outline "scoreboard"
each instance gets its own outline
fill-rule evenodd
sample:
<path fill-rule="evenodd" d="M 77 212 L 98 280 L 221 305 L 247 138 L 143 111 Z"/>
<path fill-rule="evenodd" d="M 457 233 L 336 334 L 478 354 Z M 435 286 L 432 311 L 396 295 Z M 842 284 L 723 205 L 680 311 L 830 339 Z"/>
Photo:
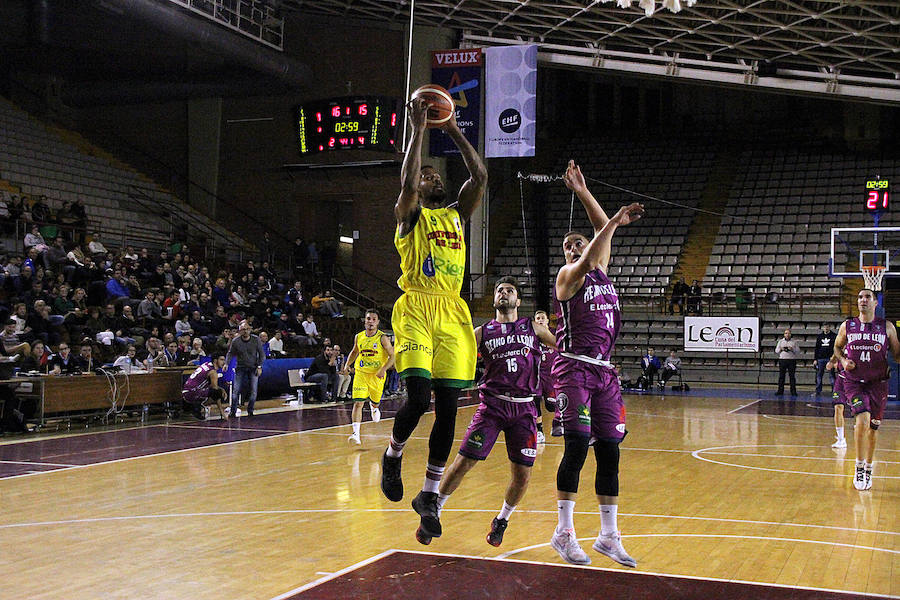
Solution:
<path fill-rule="evenodd" d="M 395 151 L 401 115 L 399 98 L 379 96 L 358 96 L 336 98 L 314 101 L 297 106 L 295 111 L 299 148 L 301 154 L 357 149 L 387 151 Z"/>

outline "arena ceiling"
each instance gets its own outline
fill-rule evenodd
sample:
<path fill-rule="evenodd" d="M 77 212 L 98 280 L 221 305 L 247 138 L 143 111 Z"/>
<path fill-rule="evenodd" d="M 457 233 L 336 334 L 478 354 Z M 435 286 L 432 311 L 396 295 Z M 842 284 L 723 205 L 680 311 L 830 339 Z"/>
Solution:
<path fill-rule="evenodd" d="M 896 0 L 698 0 L 695 5 L 673 13 L 659 5 L 651 16 L 636 4 L 626 9 L 609 0 L 416 0 L 415 24 L 461 30 L 463 47 L 518 43 L 540 43 L 542 62 L 639 73 L 808 92 L 859 97 L 884 102 L 900 102 L 900 1 Z M 286 12 L 316 13 L 403 25 L 409 20 L 410 0 L 272 0 Z"/>

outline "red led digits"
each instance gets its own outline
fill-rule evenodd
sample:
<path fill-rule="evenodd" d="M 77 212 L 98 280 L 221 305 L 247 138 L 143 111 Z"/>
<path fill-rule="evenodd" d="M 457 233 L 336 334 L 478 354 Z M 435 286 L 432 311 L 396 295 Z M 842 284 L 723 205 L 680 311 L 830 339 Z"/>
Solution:
<path fill-rule="evenodd" d="M 392 127 L 396 126 L 397 119 L 397 115 L 396 113 L 392 113 L 391 116 L 391 125 Z"/>
<path fill-rule="evenodd" d="M 367 104 L 361 104 L 358 108 L 358 114 L 361 115 L 367 115 L 368 113 L 368 109 Z"/>
<path fill-rule="evenodd" d="M 317 112 L 316 115 L 316 120 L 320 122 L 322 121 L 322 114 L 321 112 Z"/>
<path fill-rule="evenodd" d="M 870 210 L 874 210 L 878 208 L 878 190 L 872 190 L 868 192 L 867 208 Z"/>
<path fill-rule="evenodd" d="M 340 107 L 336 106 L 332 108 L 331 112 L 331 116 L 334 117 L 340 117 L 341 115 L 341 111 Z"/>

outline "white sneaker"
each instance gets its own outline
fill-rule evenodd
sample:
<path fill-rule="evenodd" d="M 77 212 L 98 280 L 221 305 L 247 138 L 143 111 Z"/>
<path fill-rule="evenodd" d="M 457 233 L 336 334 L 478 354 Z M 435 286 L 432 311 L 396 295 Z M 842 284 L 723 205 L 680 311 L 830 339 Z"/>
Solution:
<path fill-rule="evenodd" d="M 847 443 L 845 438 L 841 438 L 831 445 L 831 448 L 838 449 L 843 449 L 847 448 Z"/>
<path fill-rule="evenodd" d="M 350 443 L 356 445 L 361 445 L 361 439 L 359 435 L 360 434 L 351 434 L 348 438 L 348 443 Z"/>
<path fill-rule="evenodd" d="M 609 535 L 600 534 L 592 546 L 594 550 L 611 558 L 615 561 L 623 565 L 631 567 L 636 567 L 636 560 L 627 554 L 621 542 L 621 537 L 619 531 Z"/>
<path fill-rule="evenodd" d="M 574 529 L 569 529 L 562 532 L 554 532 L 550 544 L 553 549 L 557 551 L 562 558 L 569 563 L 580 565 L 586 565 L 591 563 L 591 559 L 582 549 L 577 540 Z"/>
<path fill-rule="evenodd" d="M 240 408 L 237 408 L 234 415 L 236 417 L 240 417 L 242 416 L 242 412 Z"/>
<path fill-rule="evenodd" d="M 868 490 L 872 488 L 872 467 L 868 467 L 864 469 L 864 490 Z"/>
<path fill-rule="evenodd" d="M 370 401 L 369 400 L 369 405 L 371 412 L 372 422 L 376 423 L 380 421 L 381 417 L 381 412 L 379 408 Z"/>
<path fill-rule="evenodd" d="M 855 474 L 853 482 L 855 489 L 860 491 L 865 489 L 865 466 L 862 464 L 857 464 L 855 468 Z"/>
<path fill-rule="evenodd" d="M 537 436 L 536 440 L 538 444 L 544 444 L 545 442 L 545 436 L 543 432 L 541 431 L 537 431 Z"/>

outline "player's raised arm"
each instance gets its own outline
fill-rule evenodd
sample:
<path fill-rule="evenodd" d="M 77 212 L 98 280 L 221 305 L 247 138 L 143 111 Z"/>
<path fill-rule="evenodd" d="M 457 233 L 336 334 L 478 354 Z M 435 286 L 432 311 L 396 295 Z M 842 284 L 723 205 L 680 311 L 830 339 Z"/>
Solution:
<path fill-rule="evenodd" d="M 568 299 L 582 284 L 587 273 L 599 267 L 605 272 L 609 261 L 611 250 L 611 240 L 618 226 L 627 225 L 641 218 L 643 214 L 643 205 L 636 202 L 621 208 L 580 252 L 580 256 L 575 262 L 564 265 L 559 271 L 556 282 L 556 292 L 559 299 Z M 576 243 L 585 239 L 582 235 L 573 240 L 577 236 L 570 236 L 565 243 Z"/>
<path fill-rule="evenodd" d="M 583 175 L 579 166 L 575 164 L 574 160 L 569 160 L 567 169 L 564 178 L 565 185 L 574 192 L 586 210 L 589 219 L 594 229 L 595 234 L 601 230 L 609 220 L 609 218 L 601 206 L 588 189 Z"/>
<path fill-rule="evenodd" d="M 442 130 L 450 136 L 459 150 L 470 175 L 469 179 L 463 184 L 459 192 L 457 210 L 463 220 L 468 221 L 482 200 L 487 184 L 488 176 L 486 167 L 482 159 L 459 129 L 454 112 L 445 124 L 441 125 Z"/>
<path fill-rule="evenodd" d="M 414 97 L 408 104 L 408 115 L 412 130 L 412 135 L 404 159 L 401 171 L 401 191 L 394 208 L 395 216 L 401 228 L 401 234 L 405 235 L 404 226 L 409 226 L 410 219 L 418 205 L 418 190 L 421 173 L 421 153 L 424 136 L 428 103 L 424 100 Z"/>

